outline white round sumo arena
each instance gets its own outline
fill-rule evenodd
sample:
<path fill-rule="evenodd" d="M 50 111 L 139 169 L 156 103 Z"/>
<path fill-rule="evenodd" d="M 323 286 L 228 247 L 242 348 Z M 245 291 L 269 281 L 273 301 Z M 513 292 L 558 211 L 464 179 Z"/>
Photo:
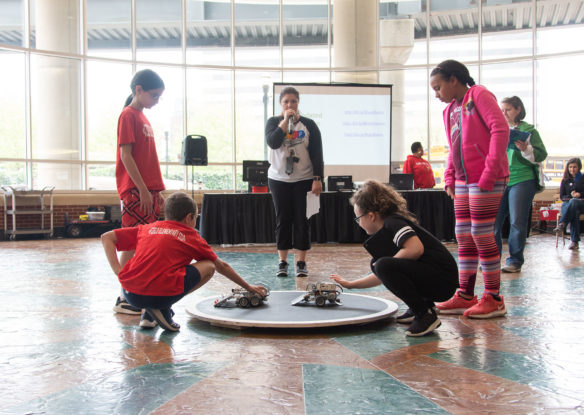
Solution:
<path fill-rule="evenodd" d="M 391 301 L 380 298 L 364 295 L 343 293 L 340 297 L 342 305 L 331 304 L 327 303 L 324 307 L 319 307 L 313 302 L 301 303 L 297 305 L 290 305 L 294 300 L 306 293 L 303 291 L 272 291 L 266 301 L 258 307 L 241 308 L 233 304 L 227 307 L 215 307 L 214 303 L 218 296 L 209 297 L 200 299 L 191 305 L 187 306 L 187 312 L 198 319 L 208 322 L 212 325 L 237 328 L 245 327 L 282 328 L 305 328 L 363 324 L 387 318 L 394 314 L 398 308 L 397 304 Z"/>

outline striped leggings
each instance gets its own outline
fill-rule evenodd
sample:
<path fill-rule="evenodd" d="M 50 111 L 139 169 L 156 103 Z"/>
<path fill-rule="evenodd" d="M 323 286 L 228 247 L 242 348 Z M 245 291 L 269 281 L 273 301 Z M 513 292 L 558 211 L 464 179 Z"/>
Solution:
<path fill-rule="evenodd" d="M 456 181 L 454 204 L 456 220 L 455 232 L 458 243 L 459 277 L 459 286 L 463 293 L 474 295 L 474 289 L 479 258 L 481 266 L 486 292 L 498 295 L 500 284 L 500 253 L 497 247 L 494 235 L 494 225 L 501 199 L 506 187 L 507 179 L 495 182 L 494 188 L 490 191 L 481 191 L 476 183 L 468 184 L 463 181 Z"/>

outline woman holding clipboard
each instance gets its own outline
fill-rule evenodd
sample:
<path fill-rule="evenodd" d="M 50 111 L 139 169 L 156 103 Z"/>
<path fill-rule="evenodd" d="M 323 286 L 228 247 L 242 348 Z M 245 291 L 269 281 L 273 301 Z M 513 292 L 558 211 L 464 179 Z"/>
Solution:
<path fill-rule="evenodd" d="M 535 192 L 543 190 L 543 183 L 539 183 L 539 165 L 547 156 L 546 149 L 537 130 L 530 124 L 523 121 L 526 114 L 525 108 L 520 98 L 515 96 L 503 99 L 501 108 L 510 126 L 510 139 L 507 154 L 510 172 L 508 185 L 502 198 L 495 224 L 495 237 L 498 249 L 502 252 L 502 228 L 507 216 L 510 221 L 510 229 L 508 239 L 509 256 L 506 261 L 506 265 L 501 268 L 501 272 L 512 273 L 520 272 L 524 261 L 524 251 L 528 228 L 529 212 Z"/>

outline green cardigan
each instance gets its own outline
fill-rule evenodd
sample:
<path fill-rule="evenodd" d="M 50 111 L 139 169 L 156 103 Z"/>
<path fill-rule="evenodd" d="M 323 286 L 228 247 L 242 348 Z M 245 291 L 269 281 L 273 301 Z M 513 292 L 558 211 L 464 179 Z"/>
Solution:
<path fill-rule="evenodd" d="M 547 156 L 547 152 L 542 140 L 537 130 L 532 125 L 522 121 L 519 126 L 519 130 L 530 133 L 530 146 L 524 153 L 516 148 L 507 150 L 510 174 L 509 178 L 508 187 L 528 180 L 535 179 L 538 184 L 538 190 L 543 189 L 539 182 L 539 168 L 538 163 L 544 161 Z"/>

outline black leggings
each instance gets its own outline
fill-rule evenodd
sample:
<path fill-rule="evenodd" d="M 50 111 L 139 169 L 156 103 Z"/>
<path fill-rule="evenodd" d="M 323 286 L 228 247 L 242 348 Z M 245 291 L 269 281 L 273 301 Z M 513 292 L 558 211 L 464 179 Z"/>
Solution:
<path fill-rule="evenodd" d="M 371 268 L 374 273 L 392 293 L 401 299 L 416 314 L 422 313 L 437 302 L 445 301 L 452 297 L 458 287 L 458 271 L 455 261 L 451 267 L 441 268 L 414 260 L 390 257 L 383 257 L 371 262 Z"/>
<path fill-rule="evenodd" d="M 306 195 L 312 188 L 312 179 L 289 183 L 275 180 L 269 179 L 268 184 L 271 192 L 275 210 L 276 220 L 276 227 L 275 231 L 277 250 L 288 250 L 294 248 L 300 250 L 307 250 L 311 248 L 309 220 L 306 217 Z"/>

